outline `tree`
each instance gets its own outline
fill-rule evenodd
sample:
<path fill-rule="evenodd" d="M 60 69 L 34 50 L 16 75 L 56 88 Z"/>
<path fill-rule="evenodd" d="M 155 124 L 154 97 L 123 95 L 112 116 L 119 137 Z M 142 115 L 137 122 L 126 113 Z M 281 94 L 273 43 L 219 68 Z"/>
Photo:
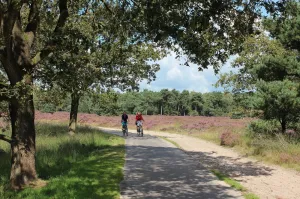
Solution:
<path fill-rule="evenodd" d="M 11 0 L 7 1 L 1 1 L 0 6 L 0 18 L 1 22 L 0 41 L 0 58 L 2 75 L 0 87 L 4 92 L 0 96 L 1 100 L 9 100 L 12 135 L 10 140 L 12 157 L 11 162 L 11 168 L 10 181 L 12 189 L 19 189 L 29 184 L 37 179 L 37 175 L 35 167 L 35 141 L 34 110 L 32 90 L 33 86 L 33 73 L 41 59 L 46 58 L 56 45 L 56 37 L 60 32 L 65 23 L 68 16 L 68 2 L 65 0 L 59 0 L 57 3 L 52 1 L 22 1 Z M 40 23 L 52 17 L 47 17 L 48 13 L 54 14 L 53 10 L 59 18 L 51 23 L 53 30 L 46 33 L 49 37 L 46 43 L 40 44 L 40 46 L 35 45 L 39 34 L 39 29 Z"/>
<path fill-rule="evenodd" d="M 195 115 L 200 115 L 202 113 L 203 105 L 204 101 L 201 93 L 193 92 L 191 92 L 191 109 L 197 114 Z"/>
<path fill-rule="evenodd" d="M 10 106 L 10 114 L 12 129 L 12 140 L 10 141 L 12 148 L 11 186 L 15 189 L 19 189 L 37 179 L 35 164 L 35 143 L 34 110 L 32 91 L 33 85 L 33 74 L 39 70 L 38 64 L 44 59 L 50 56 L 60 44 L 59 39 L 62 35 L 62 29 L 67 21 L 69 14 L 68 8 L 72 8 L 73 13 L 89 12 L 93 6 L 98 7 L 99 3 L 115 16 L 116 27 L 124 27 L 135 36 L 132 42 L 139 41 L 145 43 L 150 42 L 158 44 L 162 48 L 166 47 L 173 48 L 179 55 L 181 51 L 187 55 L 187 63 L 192 62 L 201 65 L 200 69 L 205 68 L 209 65 L 214 65 L 217 71 L 219 64 L 225 62 L 230 54 L 234 53 L 238 50 L 238 46 L 243 39 L 245 34 L 252 32 L 252 25 L 261 5 L 265 3 L 265 0 L 242 1 L 225 1 L 215 0 L 211 1 L 189 0 L 172 1 L 174 0 L 159 1 L 137 0 L 133 2 L 125 0 L 115 1 L 85 1 L 81 0 L 75 1 L 61 0 L 53 1 L 49 0 L 45 1 L 28 0 L 26 1 L 8 0 L 0 2 L 0 17 L 1 24 L 0 51 L 1 71 L 4 71 L 4 79 L 1 79 L 0 89 L 4 91 L 0 96 L 1 100 L 9 100 Z M 102 18 L 101 12 L 91 12 L 97 17 Z M 112 10 L 113 4 L 116 9 Z"/>
<path fill-rule="evenodd" d="M 230 105 L 233 102 L 231 101 L 227 101 L 229 100 L 225 98 L 224 93 L 218 92 L 210 92 L 212 93 L 207 93 L 203 94 L 204 102 L 203 109 L 205 117 L 206 116 L 223 116 L 229 113 L 231 108 Z"/>
<path fill-rule="evenodd" d="M 240 56 L 235 62 L 235 66 L 240 68 L 237 74 L 224 75 L 221 81 L 222 84 L 233 85 L 236 91 L 241 91 L 249 89 L 249 85 L 255 90 L 260 98 L 260 102 L 256 106 L 264 112 L 263 119 L 268 120 L 278 120 L 281 125 L 281 130 L 283 134 L 288 127 L 293 127 L 293 124 L 299 121 L 300 114 L 299 113 L 300 108 L 299 99 L 300 73 L 299 50 L 298 46 L 293 44 L 297 43 L 294 26 L 300 24 L 299 20 L 300 12 L 299 2 L 295 7 L 287 7 L 291 10 L 286 10 L 286 18 L 269 19 L 264 22 L 266 28 L 271 30 L 271 33 L 276 39 L 263 35 L 254 36 L 247 39 L 243 46 L 243 50 L 240 54 Z M 246 81 L 238 81 L 243 78 Z M 273 28 L 276 23 L 277 29 Z"/>
<path fill-rule="evenodd" d="M 99 115 L 119 115 L 121 111 L 120 105 L 118 102 L 120 96 L 121 95 L 112 90 L 108 90 L 108 91 L 100 93 L 92 93 L 92 103 L 94 108 L 93 113 L 95 113 Z M 87 99 L 83 98 L 81 99 L 85 99 L 87 101 L 89 95 L 87 95 Z M 83 104 L 82 102 L 81 105 Z"/>
<path fill-rule="evenodd" d="M 300 92 L 299 88 L 300 88 L 299 82 L 294 82 L 286 79 L 282 81 L 274 81 L 270 82 L 262 81 L 258 85 L 259 95 L 261 99 L 259 106 L 264 112 L 264 119 L 269 120 L 278 120 L 281 125 L 281 132 L 284 133 L 288 127 L 292 127 L 297 122 L 299 122 L 300 116 L 299 111 L 300 113 Z"/>
<path fill-rule="evenodd" d="M 190 104 L 190 95 L 189 91 L 185 90 L 183 90 L 180 95 L 179 98 L 179 107 L 180 115 L 184 116 L 188 114 L 188 112 Z"/>
<path fill-rule="evenodd" d="M 122 90 L 129 89 L 137 89 L 140 81 L 144 78 L 150 81 L 155 78 L 155 72 L 159 69 L 158 65 L 154 63 L 160 56 L 161 50 L 156 50 L 154 45 L 139 43 L 131 43 L 133 35 L 124 33 L 123 29 L 118 29 L 115 27 L 114 18 L 105 7 L 104 5 L 100 5 L 92 10 L 96 12 L 102 12 L 101 18 L 91 15 L 71 12 L 68 21 L 71 21 L 63 29 L 64 36 L 61 41 L 62 47 L 54 53 L 54 56 L 45 63 L 41 80 L 48 84 L 56 83 L 66 92 L 71 93 L 71 106 L 69 128 L 69 133 L 74 134 L 76 129 L 78 110 L 80 99 L 89 89 L 93 89 L 96 85 L 105 89 L 116 87 Z M 95 23 L 102 23 L 100 28 L 93 22 L 92 18 L 96 18 Z"/>

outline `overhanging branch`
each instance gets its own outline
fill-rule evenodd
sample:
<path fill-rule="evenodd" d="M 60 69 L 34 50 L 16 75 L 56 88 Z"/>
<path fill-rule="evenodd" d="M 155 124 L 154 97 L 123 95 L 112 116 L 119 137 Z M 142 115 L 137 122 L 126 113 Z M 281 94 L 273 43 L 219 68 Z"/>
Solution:
<path fill-rule="evenodd" d="M 69 15 L 68 11 L 67 2 L 69 1 L 65 0 L 59 0 L 59 5 L 60 15 L 55 28 L 53 35 L 55 35 L 61 32 L 61 30 L 64 26 L 66 22 Z M 44 49 L 37 53 L 32 60 L 33 65 L 37 65 L 38 63 L 50 54 L 54 50 L 56 45 L 55 43 L 55 39 L 53 36 L 53 39 L 48 42 L 45 46 Z"/>
<path fill-rule="evenodd" d="M 26 27 L 25 31 L 27 35 L 27 39 L 29 46 L 32 46 L 35 36 L 38 27 L 39 19 L 39 11 L 40 3 L 38 3 L 42 1 L 33 0 L 30 6 L 30 12 L 28 18 L 28 23 Z"/>
<path fill-rule="evenodd" d="M 111 9 L 110 9 L 108 5 L 105 1 L 106 0 L 101 0 L 105 7 L 110 13 L 114 14 Z"/>
<path fill-rule="evenodd" d="M 5 142 L 12 143 L 12 140 L 7 138 L 6 139 L 6 135 L 0 134 L 0 140 L 7 141 Z"/>

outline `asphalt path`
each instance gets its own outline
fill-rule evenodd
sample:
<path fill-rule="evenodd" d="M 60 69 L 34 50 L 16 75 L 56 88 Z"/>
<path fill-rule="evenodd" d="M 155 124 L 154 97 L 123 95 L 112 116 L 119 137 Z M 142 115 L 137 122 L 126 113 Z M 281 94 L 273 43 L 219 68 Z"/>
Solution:
<path fill-rule="evenodd" d="M 159 199 L 157 198 L 166 199 L 222 199 L 243 198 L 241 193 L 235 190 L 225 183 L 219 180 L 209 171 L 202 166 L 200 162 L 195 162 L 191 157 L 170 143 L 157 137 L 145 134 L 144 137 L 138 137 L 136 133 L 129 133 L 129 137 L 126 137 L 126 159 L 124 171 L 124 179 L 120 185 L 121 193 L 121 199 Z M 102 129 L 106 132 L 118 135 L 121 135 L 121 131 Z"/>

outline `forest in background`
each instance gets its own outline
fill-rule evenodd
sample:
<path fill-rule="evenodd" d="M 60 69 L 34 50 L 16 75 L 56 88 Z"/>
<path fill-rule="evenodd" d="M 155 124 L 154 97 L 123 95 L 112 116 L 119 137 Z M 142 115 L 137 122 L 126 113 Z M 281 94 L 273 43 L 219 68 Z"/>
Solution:
<path fill-rule="evenodd" d="M 106 92 L 87 92 L 81 99 L 79 105 L 79 112 L 84 113 L 91 113 L 110 116 L 119 115 L 124 111 L 129 114 L 135 114 L 136 112 L 140 112 L 145 115 L 156 115 L 193 116 L 228 116 L 233 118 L 252 117 L 257 116 L 258 112 L 255 108 L 255 93 L 234 94 L 227 92 L 215 92 L 203 93 L 185 90 L 181 92 L 174 89 L 173 90 L 163 89 L 161 91 L 157 91 L 144 90 L 140 92 L 130 92 L 122 93 L 111 90 Z M 43 112 L 70 111 L 71 108 L 70 103 L 71 99 L 69 95 L 62 95 L 60 90 L 57 86 L 55 89 L 49 91 L 40 89 L 36 87 L 35 92 L 35 101 L 36 109 Z"/>

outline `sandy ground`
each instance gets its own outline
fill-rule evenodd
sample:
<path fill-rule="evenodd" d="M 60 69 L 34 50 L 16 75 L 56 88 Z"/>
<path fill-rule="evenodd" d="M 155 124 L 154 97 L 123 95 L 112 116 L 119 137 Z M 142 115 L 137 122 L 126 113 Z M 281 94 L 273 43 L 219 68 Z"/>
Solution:
<path fill-rule="evenodd" d="M 230 149 L 196 138 L 183 135 L 150 131 L 146 131 L 145 134 L 156 136 L 162 136 L 177 143 L 184 151 L 187 154 L 195 161 L 199 163 L 208 169 L 217 169 L 228 175 L 238 181 L 251 192 L 254 193 L 262 199 L 300 199 L 300 172 L 295 171 L 272 165 L 268 165 L 246 157 L 243 157 L 238 153 Z"/>

